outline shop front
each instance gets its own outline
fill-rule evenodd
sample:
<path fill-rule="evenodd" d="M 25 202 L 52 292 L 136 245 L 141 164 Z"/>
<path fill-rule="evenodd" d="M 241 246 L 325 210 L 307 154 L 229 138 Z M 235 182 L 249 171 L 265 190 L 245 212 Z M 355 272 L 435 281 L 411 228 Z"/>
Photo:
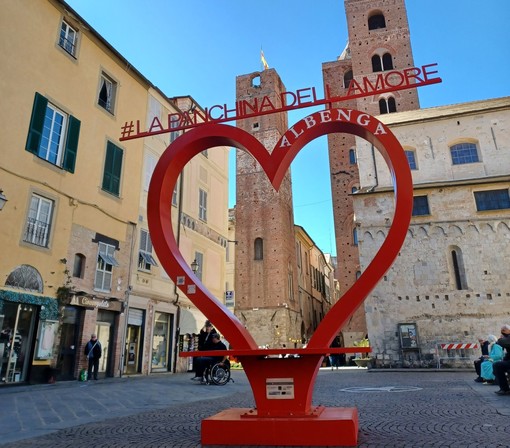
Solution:
<path fill-rule="evenodd" d="M 0 384 L 24 383 L 29 382 L 35 383 L 47 382 L 55 363 L 53 350 L 58 328 L 58 308 L 56 299 L 29 294 L 4 290 L 0 290 Z"/>
<path fill-rule="evenodd" d="M 142 342 L 144 338 L 145 310 L 134 308 L 129 308 L 126 336 L 124 363 L 124 369 L 123 373 L 128 374 L 136 374 L 142 372 Z"/>
<path fill-rule="evenodd" d="M 81 346 L 75 345 L 76 349 L 75 354 L 76 366 L 74 370 L 76 376 L 80 368 L 87 368 L 83 354 L 83 347 L 89 339 L 92 333 L 96 334 L 102 349 L 102 354 L 99 365 L 99 377 L 103 377 L 115 376 L 116 372 L 116 363 L 119 358 L 119 351 L 117 350 L 119 333 L 118 329 L 123 327 L 119 321 L 121 313 L 124 309 L 123 302 L 106 298 L 99 298 L 94 296 L 74 295 L 71 300 L 71 305 L 77 308 L 82 316 L 78 321 L 82 321 L 81 329 L 75 326 L 75 331 L 80 331 L 78 339 L 82 344 Z M 74 323 L 78 323 L 77 318 Z"/>
<path fill-rule="evenodd" d="M 154 321 L 152 343 L 151 372 L 166 372 L 171 370 L 172 340 L 174 320 L 173 321 L 174 315 L 172 314 L 159 311 L 154 311 Z"/>
<path fill-rule="evenodd" d="M 0 374 L 2 381 L 8 383 L 26 381 L 28 370 L 30 366 L 30 351 L 33 339 L 37 311 L 37 307 L 28 306 L 15 303 L 6 302 L 3 306 L 2 315 L 0 315 L 0 352 L 2 355 L 2 362 L 0 368 Z"/>

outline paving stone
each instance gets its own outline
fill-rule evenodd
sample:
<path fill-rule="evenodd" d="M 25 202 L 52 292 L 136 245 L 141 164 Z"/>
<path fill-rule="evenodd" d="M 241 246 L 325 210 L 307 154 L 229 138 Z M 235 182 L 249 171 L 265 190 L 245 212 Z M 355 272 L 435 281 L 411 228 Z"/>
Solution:
<path fill-rule="evenodd" d="M 16 408 L 10 410 L 10 424 L 8 418 L 0 418 L 0 446 L 7 448 L 44 447 L 169 447 L 200 448 L 200 420 L 224 409 L 234 407 L 252 407 L 254 403 L 250 387 L 242 372 L 234 372 L 235 382 L 223 387 L 215 386 L 203 386 L 189 381 L 189 375 L 173 375 L 106 380 L 89 388 L 80 387 L 79 383 L 56 383 L 52 389 L 36 386 L 21 386 L 16 395 L 21 400 L 10 400 L 11 404 L 24 402 L 23 413 L 27 412 L 27 403 L 31 403 L 34 411 L 51 402 L 55 412 L 62 421 L 56 424 L 44 419 L 32 418 L 32 428 L 20 423 L 26 421 Z M 510 397 L 498 397 L 493 392 L 498 388 L 473 383 L 473 372 L 423 371 L 370 371 L 355 370 L 322 371 L 318 375 L 312 403 L 338 407 L 356 407 L 359 413 L 360 425 L 358 447 L 365 448 L 503 447 L 508 447 L 508 416 L 510 412 Z M 0 389 L 0 402 L 12 393 Z M 97 397 L 102 401 L 107 396 L 104 406 L 98 406 Z M 59 397 L 66 404 L 57 408 Z M 331 434 L 338 438 L 340 447 L 340 435 Z"/>

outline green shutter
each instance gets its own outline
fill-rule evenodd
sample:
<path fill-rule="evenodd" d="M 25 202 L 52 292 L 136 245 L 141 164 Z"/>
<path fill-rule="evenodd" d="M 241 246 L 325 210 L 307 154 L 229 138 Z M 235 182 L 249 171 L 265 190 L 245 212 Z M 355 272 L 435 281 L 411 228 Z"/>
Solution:
<path fill-rule="evenodd" d="M 69 116 L 68 126 L 66 140 L 66 146 L 64 155 L 63 168 L 69 172 L 74 173 L 76 161 L 80 128 L 81 124 L 80 120 L 79 120 L 72 116 Z"/>
<path fill-rule="evenodd" d="M 121 174 L 123 153 L 122 149 L 110 142 L 107 142 L 107 147 L 102 189 L 118 196 L 120 192 L 120 180 Z"/>
<path fill-rule="evenodd" d="M 36 92 L 34 102 L 27 141 L 26 146 L 26 150 L 34 154 L 38 153 L 42 135 L 44 122 L 48 101 L 45 97 L 40 94 Z"/>

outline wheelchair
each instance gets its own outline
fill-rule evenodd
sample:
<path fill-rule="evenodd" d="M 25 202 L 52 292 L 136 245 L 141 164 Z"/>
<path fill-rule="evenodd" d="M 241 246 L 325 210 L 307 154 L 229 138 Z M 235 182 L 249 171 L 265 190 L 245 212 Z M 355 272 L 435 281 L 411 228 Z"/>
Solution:
<path fill-rule="evenodd" d="M 204 372 L 204 378 L 206 384 L 211 384 L 218 385 L 222 386 L 228 383 L 229 381 L 234 382 L 234 381 L 231 377 L 230 367 L 230 363 L 228 359 L 224 363 L 219 362 L 207 367 Z"/>

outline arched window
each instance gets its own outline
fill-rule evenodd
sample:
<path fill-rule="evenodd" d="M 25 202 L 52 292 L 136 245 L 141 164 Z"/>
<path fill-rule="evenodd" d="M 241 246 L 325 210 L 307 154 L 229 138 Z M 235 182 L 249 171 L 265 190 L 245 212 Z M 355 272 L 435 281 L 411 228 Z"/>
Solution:
<path fill-rule="evenodd" d="M 351 82 L 353 78 L 353 73 L 351 69 L 344 74 L 344 88 L 349 88 Z"/>
<path fill-rule="evenodd" d="M 453 165 L 461 164 L 474 163 L 479 162 L 476 144 L 466 142 L 453 145 L 450 148 L 452 160 Z"/>
<path fill-rule="evenodd" d="M 350 149 L 349 152 L 349 163 L 352 165 L 356 164 L 357 160 L 356 153 L 355 149 Z"/>
<path fill-rule="evenodd" d="M 396 102 L 394 97 L 390 97 L 387 99 L 388 105 L 388 109 L 389 113 L 395 112 L 397 111 L 396 106 Z"/>
<path fill-rule="evenodd" d="M 390 53 L 385 53 L 381 58 L 381 56 L 377 54 L 373 55 L 371 59 L 372 63 L 372 68 L 373 72 L 379 72 L 383 71 L 392 70 L 393 68 L 393 62 L 392 57 Z"/>
<path fill-rule="evenodd" d="M 42 278 L 39 272 L 33 267 L 29 265 L 20 265 L 11 272 L 6 280 L 5 285 L 14 288 L 41 293 L 43 292 L 43 283 Z"/>
<path fill-rule="evenodd" d="M 379 12 L 377 12 L 368 18 L 368 26 L 369 30 L 373 30 L 377 29 L 386 28 L 385 19 L 384 15 Z"/>
<path fill-rule="evenodd" d="M 460 248 L 455 246 L 450 248 L 451 266 L 456 288 L 458 290 L 462 290 L 467 289 L 467 282 L 463 260 L 462 252 Z"/>
<path fill-rule="evenodd" d="M 354 228 L 353 231 L 353 242 L 354 246 L 358 246 L 358 237 L 357 228 Z"/>
<path fill-rule="evenodd" d="M 372 63 L 372 68 L 373 72 L 378 72 L 382 71 L 382 63 L 381 59 L 379 55 L 375 55 L 371 57 Z"/>
<path fill-rule="evenodd" d="M 384 71 L 393 69 L 393 62 L 392 57 L 390 53 L 385 53 L 382 58 L 383 65 L 382 63 L 383 69 Z"/>
<path fill-rule="evenodd" d="M 380 114 L 385 114 L 389 113 L 396 112 L 396 102 L 394 98 L 392 97 L 388 97 L 390 98 L 381 98 L 379 101 L 379 108 Z"/>
<path fill-rule="evenodd" d="M 77 253 L 74 258 L 73 277 L 84 278 L 85 264 L 86 258 L 83 254 Z"/>
<path fill-rule="evenodd" d="M 257 260 L 262 260 L 263 258 L 263 239 L 261 238 L 256 238 L 254 242 L 254 259 Z"/>

